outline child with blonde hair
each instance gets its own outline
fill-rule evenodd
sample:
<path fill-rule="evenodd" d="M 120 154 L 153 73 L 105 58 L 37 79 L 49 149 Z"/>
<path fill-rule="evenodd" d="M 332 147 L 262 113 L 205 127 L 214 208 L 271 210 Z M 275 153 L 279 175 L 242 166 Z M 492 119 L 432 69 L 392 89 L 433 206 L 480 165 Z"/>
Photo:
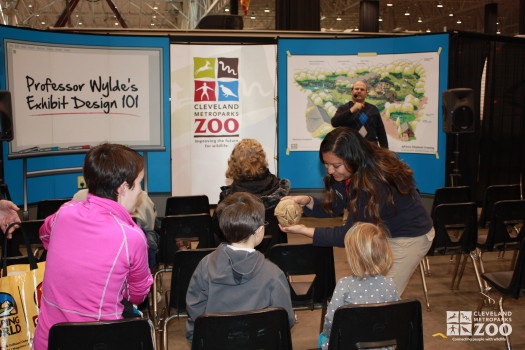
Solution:
<path fill-rule="evenodd" d="M 385 276 L 391 268 L 393 261 L 393 255 L 388 240 L 389 234 L 385 225 L 358 222 L 351 227 L 344 238 L 345 249 L 349 266 L 351 271 L 351 275 L 340 279 L 334 290 L 332 298 L 325 317 L 324 327 L 319 339 L 319 346 L 324 350 L 328 349 L 329 339 L 334 314 L 338 307 L 349 304 L 366 304 L 390 302 L 399 300 L 399 296 L 392 279 Z"/>

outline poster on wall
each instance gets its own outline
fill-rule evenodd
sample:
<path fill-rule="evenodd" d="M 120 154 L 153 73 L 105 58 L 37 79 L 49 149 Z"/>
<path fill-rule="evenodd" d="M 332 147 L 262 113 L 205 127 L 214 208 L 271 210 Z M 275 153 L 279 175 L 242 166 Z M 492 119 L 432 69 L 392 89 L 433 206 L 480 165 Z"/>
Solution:
<path fill-rule="evenodd" d="M 364 81 L 368 86 L 368 95 L 365 101 L 378 107 L 387 133 L 389 147 L 393 152 L 432 154 L 437 153 L 438 143 L 439 65 L 439 52 L 422 52 L 418 53 L 390 54 L 327 55 L 288 55 L 287 60 L 288 124 L 287 147 L 288 151 L 317 151 L 324 136 L 333 129 L 330 122 L 338 107 L 351 100 L 350 91 L 355 81 Z"/>
<path fill-rule="evenodd" d="M 204 194 L 208 195 L 211 204 L 217 203 L 219 199 L 220 187 L 229 184 L 225 176 L 228 159 L 236 143 L 243 138 L 255 138 L 261 143 L 266 153 L 270 171 L 275 174 L 276 136 L 276 45 L 252 45 L 248 46 L 232 45 L 175 45 L 171 46 L 171 96 L 172 174 L 172 196 Z"/>

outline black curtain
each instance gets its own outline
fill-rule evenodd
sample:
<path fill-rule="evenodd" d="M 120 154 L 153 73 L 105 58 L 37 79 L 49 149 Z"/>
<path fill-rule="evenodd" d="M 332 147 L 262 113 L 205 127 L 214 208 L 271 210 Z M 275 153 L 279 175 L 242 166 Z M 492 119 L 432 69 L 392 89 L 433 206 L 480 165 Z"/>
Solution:
<path fill-rule="evenodd" d="M 525 164 L 525 39 L 469 33 L 455 32 L 450 36 L 449 75 L 449 88 L 473 88 L 475 97 L 474 105 L 479 109 L 480 97 L 484 94 L 483 120 L 477 120 L 476 131 L 471 134 L 459 134 L 459 167 L 461 175 L 460 184 L 471 186 L 474 197 L 479 203 L 482 199 L 485 189 L 488 185 L 521 183 Z M 447 139 L 447 180 L 454 166 L 455 135 L 448 134 Z M 482 77 L 485 64 L 486 68 L 485 89 L 482 93 Z"/>

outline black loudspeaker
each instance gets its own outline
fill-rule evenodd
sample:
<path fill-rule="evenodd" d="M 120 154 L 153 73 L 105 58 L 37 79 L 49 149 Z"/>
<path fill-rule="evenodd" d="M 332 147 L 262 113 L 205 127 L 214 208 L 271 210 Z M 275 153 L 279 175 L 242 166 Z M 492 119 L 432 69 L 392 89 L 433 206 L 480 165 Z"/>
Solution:
<path fill-rule="evenodd" d="M 12 112 L 11 95 L 10 91 L 0 90 L 0 141 L 13 141 L 13 129 Z"/>
<path fill-rule="evenodd" d="M 443 109 L 443 131 L 446 133 L 473 133 L 475 129 L 474 97 L 473 90 L 469 88 L 458 88 L 454 89 L 445 90 L 442 95 Z"/>

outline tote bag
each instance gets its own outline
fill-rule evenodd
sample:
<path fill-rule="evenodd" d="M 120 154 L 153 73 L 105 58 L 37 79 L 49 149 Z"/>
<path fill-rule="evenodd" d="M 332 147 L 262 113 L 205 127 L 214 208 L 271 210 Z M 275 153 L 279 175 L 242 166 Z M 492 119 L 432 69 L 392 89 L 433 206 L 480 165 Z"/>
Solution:
<path fill-rule="evenodd" d="M 5 234 L 2 259 L 2 270 L 0 280 L 0 350 L 27 350 L 31 349 L 34 333 L 38 320 L 38 316 L 41 293 L 41 288 L 45 267 L 45 262 L 37 263 L 32 251 L 26 234 L 18 222 L 9 225 L 5 232 L 14 226 L 19 226 L 24 239 L 28 257 L 29 264 L 20 264 L 7 266 L 7 260 L 11 260 L 7 255 L 7 236 Z"/>

